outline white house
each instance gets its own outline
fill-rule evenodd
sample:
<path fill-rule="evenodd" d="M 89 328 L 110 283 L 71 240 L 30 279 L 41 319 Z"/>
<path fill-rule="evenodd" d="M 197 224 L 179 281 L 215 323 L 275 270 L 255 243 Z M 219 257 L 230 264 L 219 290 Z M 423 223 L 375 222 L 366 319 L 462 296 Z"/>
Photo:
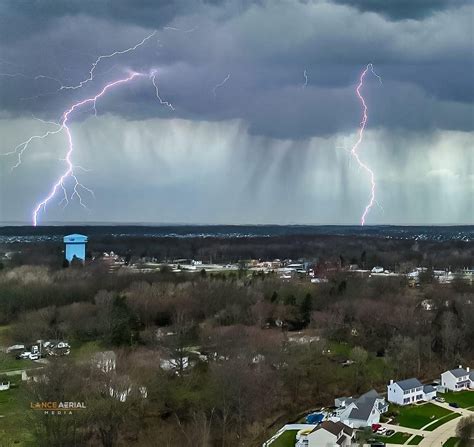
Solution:
<path fill-rule="evenodd" d="M 458 368 L 451 370 L 445 372 L 441 374 L 441 385 L 447 389 L 454 391 L 464 390 L 470 388 L 474 388 L 469 367 L 464 369 L 461 365 Z"/>
<path fill-rule="evenodd" d="M 422 384 L 418 379 L 413 378 L 395 382 L 392 379 L 387 387 L 388 395 L 388 401 L 400 405 L 405 405 L 414 404 L 419 402 L 433 400 L 436 396 L 436 391 L 434 387 L 428 385 L 424 386 Z"/>
<path fill-rule="evenodd" d="M 380 416 L 388 410 L 388 405 L 384 398 L 379 395 L 374 389 L 357 398 L 347 397 L 337 398 L 335 400 L 335 405 L 337 408 L 335 412 L 336 416 L 342 423 L 355 428 L 367 427 L 380 422 Z"/>
<path fill-rule="evenodd" d="M 354 430 L 350 427 L 340 422 L 325 421 L 314 428 L 310 429 L 304 429 L 299 431 L 296 436 L 297 442 L 295 447 L 350 447 L 355 435 Z"/>

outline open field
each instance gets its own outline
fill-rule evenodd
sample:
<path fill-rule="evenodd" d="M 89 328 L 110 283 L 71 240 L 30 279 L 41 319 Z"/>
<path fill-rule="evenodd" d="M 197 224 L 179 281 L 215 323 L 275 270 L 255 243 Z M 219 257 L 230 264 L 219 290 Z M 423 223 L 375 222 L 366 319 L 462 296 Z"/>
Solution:
<path fill-rule="evenodd" d="M 77 360 L 88 360 L 95 353 L 104 350 L 98 341 L 90 341 L 86 342 L 71 342 L 71 357 Z"/>
<path fill-rule="evenodd" d="M 26 359 L 16 359 L 13 355 L 9 354 L 0 353 L 0 373 L 17 370 L 29 369 L 41 366 L 30 360 Z"/>
<path fill-rule="evenodd" d="M 8 344 L 8 334 L 10 327 L 10 325 L 0 325 L 0 346 L 4 346 Z"/>
<path fill-rule="evenodd" d="M 30 439 L 30 435 L 25 429 L 26 425 L 25 416 L 28 410 L 28 406 L 21 389 L 21 384 L 8 390 L 0 392 L 0 447 L 13 445 L 18 446 L 25 446 Z"/>
<path fill-rule="evenodd" d="M 423 427 L 431 422 L 448 415 L 452 414 L 452 412 L 434 404 L 426 403 L 427 404 L 412 406 L 398 408 L 399 413 L 396 418 L 400 426 L 418 429 Z M 443 422 L 448 422 L 448 418 Z"/>

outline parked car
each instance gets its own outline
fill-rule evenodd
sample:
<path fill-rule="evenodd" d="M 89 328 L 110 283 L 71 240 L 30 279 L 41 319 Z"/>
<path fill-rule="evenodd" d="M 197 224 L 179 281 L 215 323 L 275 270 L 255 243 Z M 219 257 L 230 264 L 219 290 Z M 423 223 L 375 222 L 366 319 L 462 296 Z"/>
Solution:
<path fill-rule="evenodd" d="M 29 357 L 30 360 L 38 360 L 40 357 L 39 353 L 31 353 Z"/>
<path fill-rule="evenodd" d="M 29 351 L 24 351 L 26 352 L 22 352 L 19 356 L 20 359 L 29 359 L 32 353 Z"/>
<path fill-rule="evenodd" d="M 455 402 L 451 402 L 450 401 L 449 406 L 455 408 L 459 408 L 459 405 Z"/>
<path fill-rule="evenodd" d="M 437 397 L 434 399 L 438 402 L 443 403 L 445 402 L 445 399 L 441 397 Z"/>
<path fill-rule="evenodd" d="M 13 345 L 7 348 L 6 351 L 8 353 L 17 351 L 21 351 L 25 350 L 25 345 L 23 344 L 16 344 L 18 345 Z"/>
<path fill-rule="evenodd" d="M 395 432 L 395 430 L 390 429 L 391 430 L 388 430 L 385 432 L 385 436 L 392 436 Z"/>
<path fill-rule="evenodd" d="M 375 433 L 380 427 L 381 429 L 381 424 L 375 423 L 371 426 L 373 432 Z"/>
<path fill-rule="evenodd" d="M 387 432 L 387 428 L 383 427 L 380 427 L 377 431 L 376 433 L 379 434 L 383 435 L 384 434 Z"/>

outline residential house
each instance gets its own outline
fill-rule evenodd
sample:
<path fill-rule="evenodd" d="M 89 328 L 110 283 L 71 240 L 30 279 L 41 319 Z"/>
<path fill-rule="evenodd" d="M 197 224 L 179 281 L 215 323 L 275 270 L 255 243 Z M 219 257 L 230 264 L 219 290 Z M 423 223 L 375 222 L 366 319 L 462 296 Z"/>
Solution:
<path fill-rule="evenodd" d="M 10 389 L 10 381 L 9 381 L 5 379 L 0 379 L 0 391 L 5 391 Z"/>
<path fill-rule="evenodd" d="M 300 430 L 296 436 L 297 440 L 295 447 L 350 447 L 355 436 L 354 430 L 350 427 L 340 422 L 325 421 L 313 428 Z"/>
<path fill-rule="evenodd" d="M 388 401 L 400 405 L 406 405 L 413 404 L 434 399 L 436 396 L 436 389 L 430 385 L 423 386 L 419 379 L 414 378 L 404 380 L 395 382 L 392 379 L 387 387 L 388 393 Z"/>
<path fill-rule="evenodd" d="M 474 387 L 471 378 L 470 367 L 464 368 L 460 365 L 458 368 L 451 370 L 445 372 L 441 374 L 441 385 L 447 389 L 451 391 L 458 391 L 463 390 Z"/>
<path fill-rule="evenodd" d="M 375 423 L 379 423 L 381 414 L 385 413 L 388 409 L 388 405 L 384 398 L 379 395 L 374 389 L 357 398 L 347 397 L 335 398 L 335 405 L 337 408 L 335 412 L 336 417 L 343 423 L 352 427 L 357 428 L 370 426 Z"/>

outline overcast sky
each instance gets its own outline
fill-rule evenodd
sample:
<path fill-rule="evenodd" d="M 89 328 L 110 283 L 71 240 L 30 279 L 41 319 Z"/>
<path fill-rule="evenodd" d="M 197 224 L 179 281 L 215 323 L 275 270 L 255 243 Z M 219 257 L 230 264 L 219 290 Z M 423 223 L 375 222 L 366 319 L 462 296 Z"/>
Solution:
<path fill-rule="evenodd" d="M 382 83 L 369 71 L 361 91 L 368 105 L 368 123 L 359 151 L 361 160 L 375 172 L 376 202 L 367 217 L 367 224 L 474 224 L 474 56 L 474 7 L 469 0 L 304 0 L 227 0 L 182 0 L 34 1 L 3 0 L 0 4 L 0 153 L 8 153 L 31 136 L 55 130 L 65 111 L 75 103 L 97 94 L 109 82 L 139 72 L 145 75 L 110 90 L 96 102 L 96 114 L 91 106 L 77 108 L 68 119 L 74 143 L 72 158 L 78 180 L 96 194 L 80 189 L 86 210 L 73 195 L 74 182 L 69 176 L 64 185 L 71 203 L 65 208 L 61 190 L 38 215 L 40 224 L 53 222 L 245 223 L 357 224 L 370 197 L 370 178 L 350 154 L 363 113 L 355 91 L 361 71 L 371 62 Z M 67 136 L 64 130 L 43 140 L 33 140 L 22 156 L 22 164 L 13 170 L 18 154 L 4 155 L 1 159 L 0 222 L 30 222 L 34 205 L 44 199 L 56 180 L 66 168 Z M 136 50 L 101 59 L 93 71 L 94 78 L 79 88 L 63 88 L 84 82 L 98 57 L 135 46 L 156 31 Z M 159 102 L 150 74 L 155 72 L 161 98 L 175 109 Z"/>

